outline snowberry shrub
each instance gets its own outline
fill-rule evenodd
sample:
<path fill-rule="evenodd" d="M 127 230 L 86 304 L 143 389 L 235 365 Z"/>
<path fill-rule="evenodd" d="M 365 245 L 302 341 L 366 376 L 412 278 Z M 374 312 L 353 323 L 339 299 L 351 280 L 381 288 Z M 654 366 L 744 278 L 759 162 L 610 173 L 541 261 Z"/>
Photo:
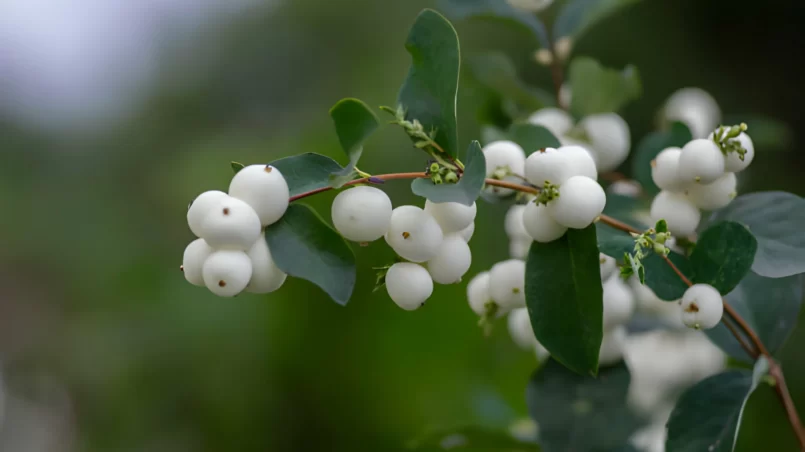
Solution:
<path fill-rule="evenodd" d="M 411 155 L 422 163 L 418 171 L 371 174 L 357 167 L 365 140 L 381 125 L 372 109 L 358 99 L 343 99 L 329 111 L 347 164 L 311 152 L 248 166 L 232 162 L 235 174 L 227 192 L 204 191 L 188 206 L 187 223 L 195 238 L 184 251 L 182 266 L 187 281 L 226 298 L 246 292 L 265 294 L 280 289 L 288 276 L 308 280 L 345 305 L 355 289 L 357 266 L 350 241 L 365 245 L 382 237 L 397 257 L 391 262 L 372 263 L 378 271 L 378 285 L 398 307 L 410 311 L 423 308 L 437 285 L 465 283 L 468 304 L 486 335 L 505 319 L 514 343 L 537 359 L 537 369 L 527 388 L 527 405 L 541 435 L 522 438 L 552 450 L 732 450 L 740 439 L 745 402 L 759 384 L 772 383 L 804 448 L 805 437 L 775 355 L 792 327 L 802 296 L 805 201 L 787 193 L 771 192 L 738 196 L 739 180 L 755 158 L 755 145 L 747 124 L 721 125 L 720 110 L 712 96 L 697 88 L 682 88 L 659 109 L 663 127 L 633 146 L 628 122 L 617 112 L 640 94 L 641 84 L 635 67 L 613 70 L 588 57 L 571 57 L 574 40 L 619 2 L 557 2 L 556 24 L 550 40 L 537 13 L 552 3 L 544 0 L 445 0 L 445 11 L 459 18 L 499 16 L 536 33 L 536 62 L 551 66 L 556 100 L 519 80 L 502 57 L 488 58 L 480 84 L 500 99 L 507 118 L 479 111 L 478 118 L 498 118 L 494 124 L 483 124 L 484 142 L 458 143 L 456 98 L 461 61 L 457 35 L 450 22 L 437 12 L 425 9 L 417 18 L 405 43 L 413 61 L 393 107 L 380 107 L 411 141 Z M 470 275 L 476 215 L 485 213 L 478 200 L 510 204 L 504 218 L 496 218 L 509 243 L 510 259 L 483 265 L 489 270 Z M 328 190 L 340 190 L 331 205 L 333 228 L 300 200 Z M 423 201 L 395 207 L 381 187 L 396 180 L 411 180 L 411 191 Z M 755 371 L 743 367 L 725 372 L 725 354 Z M 501 432 L 483 439 L 508 444 L 514 440 Z M 631 179 L 625 179 L 626 162 L 631 161 Z M 532 445 L 518 443 L 517 450 L 531 450 Z"/>

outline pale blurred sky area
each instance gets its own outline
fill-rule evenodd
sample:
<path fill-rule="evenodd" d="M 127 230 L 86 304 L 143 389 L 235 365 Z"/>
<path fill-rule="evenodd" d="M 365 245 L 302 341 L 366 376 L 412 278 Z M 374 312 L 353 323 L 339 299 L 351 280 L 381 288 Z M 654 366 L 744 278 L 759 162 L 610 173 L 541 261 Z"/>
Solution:
<path fill-rule="evenodd" d="M 125 118 L 151 85 L 170 49 L 212 26 L 222 23 L 255 4 L 276 3 L 280 0 L 0 0 L 0 117 L 33 128 L 58 129 L 94 129 Z"/>

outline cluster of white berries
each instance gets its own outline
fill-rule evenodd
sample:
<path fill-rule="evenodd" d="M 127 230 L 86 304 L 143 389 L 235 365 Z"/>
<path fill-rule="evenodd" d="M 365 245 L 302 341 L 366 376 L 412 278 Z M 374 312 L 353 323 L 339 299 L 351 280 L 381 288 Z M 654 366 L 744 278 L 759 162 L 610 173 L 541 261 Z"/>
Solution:
<path fill-rule="evenodd" d="M 528 119 L 530 123 L 544 127 L 556 137 L 564 147 L 572 145 L 584 147 L 592 156 L 598 171 L 603 172 L 613 171 L 625 161 L 629 154 L 631 146 L 630 130 L 625 120 L 616 113 L 604 113 L 587 116 L 575 124 L 572 117 L 564 110 L 552 107 L 547 107 L 534 112 Z"/>
<path fill-rule="evenodd" d="M 204 286 L 217 295 L 225 297 L 235 296 L 245 290 L 254 293 L 267 293 L 278 289 L 288 276 L 275 265 L 266 241 L 262 235 L 262 228 L 278 221 L 287 209 L 289 201 L 289 188 L 280 171 L 269 165 L 251 165 L 240 170 L 232 179 L 228 194 L 220 191 L 207 191 L 198 196 L 190 205 L 187 214 L 188 225 L 193 233 L 199 238 L 190 243 L 184 251 L 182 269 L 188 282 L 198 286 Z"/>
<path fill-rule="evenodd" d="M 750 165 L 754 157 L 754 146 L 750 137 L 744 131 L 746 126 L 736 126 L 731 128 L 721 127 L 707 138 L 694 139 L 681 148 L 671 147 L 660 152 L 652 163 L 651 173 L 653 181 L 662 190 L 654 199 L 651 206 L 651 217 L 653 221 L 665 219 L 672 234 L 684 237 L 694 234 L 701 218 L 700 210 L 713 211 L 727 206 L 737 194 L 737 182 L 736 173 L 743 171 Z"/>

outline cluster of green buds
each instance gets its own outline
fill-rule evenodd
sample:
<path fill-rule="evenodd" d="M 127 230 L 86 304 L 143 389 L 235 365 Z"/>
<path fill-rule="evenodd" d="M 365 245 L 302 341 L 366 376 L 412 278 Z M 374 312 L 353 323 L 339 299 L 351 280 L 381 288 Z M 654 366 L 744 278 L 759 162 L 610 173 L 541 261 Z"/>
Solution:
<path fill-rule="evenodd" d="M 724 155 L 735 152 L 738 155 L 740 160 L 743 161 L 747 152 L 740 140 L 738 138 L 741 133 L 746 131 L 748 127 L 745 123 L 740 123 L 742 124 L 731 126 L 719 126 L 713 133 L 712 139 L 718 146 Z"/>
<path fill-rule="evenodd" d="M 559 190 L 559 186 L 548 181 L 546 181 L 543 186 L 539 193 L 534 201 L 537 205 L 541 204 L 546 205 L 551 201 L 559 197 L 560 195 Z"/>
<path fill-rule="evenodd" d="M 652 251 L 658 255 L 666 256 L 670 253 L 670 249 L 666 245 L 667 241 L 671 238 L 671 234 L 668 230 L 666 220 L 659 220 L 656 224 L 654 228 L 650 228 L 641 234 L 632 233 L 635 245 L 632 253 L 624 253 L 624 264 L 621 266 L 620 273 L 624 279 L 636 274 L 641 283 L 645 283 L 645 270 L 642 261 Z"/>
<path fill-rule="evenodd" d="M 431 161 L 428 166 L 425 172 L 430 178 L 434 184 L 439 185 L 444 183 L 449 184 L 454 184 L 458 182 L 459 178 L 457 172 L 453 169 L 448 167 L 437 161 Z"/>

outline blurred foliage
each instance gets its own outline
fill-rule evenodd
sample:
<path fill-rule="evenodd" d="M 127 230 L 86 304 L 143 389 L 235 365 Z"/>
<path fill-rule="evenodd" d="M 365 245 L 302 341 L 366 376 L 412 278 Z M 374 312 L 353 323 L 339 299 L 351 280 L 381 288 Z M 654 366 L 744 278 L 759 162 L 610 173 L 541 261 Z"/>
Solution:
<path fill-rule="evenodd" d="M 392 103 L 410 60 L 403 47 L 408 26 L 426 2 L 292 0 L 275 10 L 256 6 L 231 27 L 212 28 L 206 36 L 165 59 L 160 82 L 142 102 L 141 110 L 125 124 L 93 134 L 48 135 L 0 121 L 0 205 L 4 207 L 0 222 L 0 358 L 9 389 L 20 397 L 45 404 L 57 402 L 53 385 L 67 390 L 66 419 L 75 433 L 53 443 L 61 447 L 73 440 L 77 451 L 137 451 L 394 450 L 426 429 L 450 425 L 479 425 L 500 430 L 527 413 L 523 389 L 535 367 L 534 356 L 515 348 L 501 323 L 490 338 L 483 337 L 465 301 L 463 285 L 437 287 L 432 304 L 414 313 L 403 312 L 381 294 L 372 295 L 372 267 L 390 262 L 392 255 L 381 243 L 355 249 L 360 264 L 355 295 L 347 307 L 337 306 L 312 284 L 292 279 L 276 294 L 223 300 L 185 282 L 177 268 L 183 248 L 192 239 L 183 219 L 187 203 L 202 190 L 227 187 L 233 160 L 250 164 L 310 151 L 339 158 L 341 152 L 326 111 L 341 97 L 356 96 L 373 106 Z M 592 26 L 575 46 L 574 53 L 594 56 L 608 67 L 638 66 L 645 94 L 622 111 L 632 127 L 633 142 L 653 129 L 654 112 L 669 93 L 682 86 L 700 86 L 713 93 L 726 113 L 747 111 L 796 124 L 803 102 L 797 61 L 789 56 L 804 44 L 805 9 L 799 3 L 678 0 L 674 2 L 644 2 Z M 532 61 L 534 42 L 499 25 L 472 23 L 457 25 L 463 51 L 468 53 L 505 49 L 521 79 L 537 87 L 550 88 L 550 73 Z M 759 150 L 751 174 L 743 180 L 742 191 L 774 189 L 805 193 L 799 172 L 804 154 Z M 409 139 L 388 126 L 367 140 L 361 167 L 368 171 L 419 170 Z M 484 205 L 472 244 L 474 274 L 508 255 L 500 224 L 506 205 Z M 459 98 L 459 147 L 480 136 L 473 122 L 478 99 L 468 85 Z M 801 327 L 780 354 L 789 375 L 805 375 L 805 362 L 797 357 L 805 343 L 805 328 Z M 406 183 L 387 185 L 396 204 L 419 202 Z M 750 419 L 780 418 L 779 405 L 760 400 Z M 805 378 L 788 378 L 800 408 L 805 410 Z M 310 204 L 328 219 L 332 193 L 312 199 Z M 793 150 L 803 142 L 802 131 L 785 139 Z M 756 440 L 752 429 L 758 422 L 741 431 L 747 441 Z"/>

